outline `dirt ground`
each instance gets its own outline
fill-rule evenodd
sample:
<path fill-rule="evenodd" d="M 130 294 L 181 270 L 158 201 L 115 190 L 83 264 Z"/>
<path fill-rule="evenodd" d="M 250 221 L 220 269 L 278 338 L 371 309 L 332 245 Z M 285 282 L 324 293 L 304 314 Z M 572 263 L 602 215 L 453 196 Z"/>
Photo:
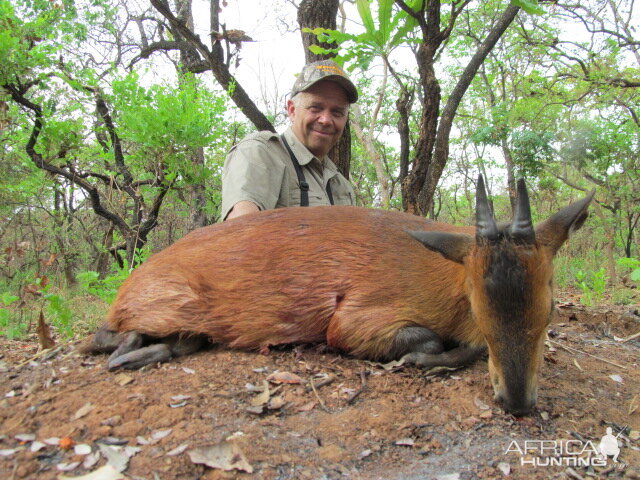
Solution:
<path fill-rule="evenodd" d="M 163 365 L 132 372 L 107 372 L 104 356 L 84 357 L 75 353 L 75 344 L 61 346 L 48 355 L 37 357 L 37 342 L 0 342 L 0 478 L 54 479 L 106 472 L 106 462 L 124 472 L 119 476 L 94 477 L 160 480 L 238 478 L 291 479 L 455 479 L 640 478 L 640 338 L 622 340 L 640 331 L 637 307 L 587 309 L 567 302 L 560 304 L 556 321 L 552 324 L 540 380 L 539 401 L 534 415 L 518 419 L 503 412 L 493 401 L 485 360 L 463 370 L 427 373 L 412 367 L 386 368 L 323 350 L 320 345 L 273 350 L 267 355 L 216 348 Z M 593 446 L 597 447 L 610 426 L 621 448 L 617 464 L 610 456 L 603 465 L 584 465 Z M 195 462 L 203 451 L 211 467 Z"/>

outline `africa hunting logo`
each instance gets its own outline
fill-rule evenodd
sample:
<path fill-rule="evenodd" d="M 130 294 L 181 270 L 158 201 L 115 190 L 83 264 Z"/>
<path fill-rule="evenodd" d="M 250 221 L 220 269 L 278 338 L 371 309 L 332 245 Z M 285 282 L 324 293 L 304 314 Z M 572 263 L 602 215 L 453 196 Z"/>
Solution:
<path fill-rule="evenodd" d="M 597 445 L 593 441 L 572 439 L 566 440 L 537 440 L 511 441 L 504 454 L 520 454 L 520 466 L 547 467 L 551 466 L 572 467 L 586 467 L 593 466 L 606 467 L 610 456 L 614 463 L 618 465 L 618 457 L 620 453 L 620 447 L 618 441 L 618 437 L 624 429 L 616 437 L 612 433 L 612 428 L 608 427 L 605 434 Z"/>

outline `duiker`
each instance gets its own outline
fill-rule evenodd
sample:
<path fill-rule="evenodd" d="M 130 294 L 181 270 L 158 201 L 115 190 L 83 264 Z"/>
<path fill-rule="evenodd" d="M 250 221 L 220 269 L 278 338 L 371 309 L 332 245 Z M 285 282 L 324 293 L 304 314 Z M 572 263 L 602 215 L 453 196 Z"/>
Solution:
<path fill-rule="evenodd" d="M 257 213 L 194 231 L 137 268 L 121 287 L 105 322 L 86 350 L 113 351 L 108 363 L 109 368 L 135 368 L 199 349 L 203 339 L 243 349 L 264 349 L 277 344 L 322 342 L 357 357 L 383 361 L 403 358 L 406 362 L 423 367 L 465 365 L 488 347 L 490 376 L 497 399 L 509 413 L 524 415 L 536 404 L 538 371 L 541 363 L 545 334 L 553 312 L 552 259 L 571 232 L 583 226 L 592 194 L 570 205 L 534 228 L 525 183 L 519 180 L 514 218 L 510 224 L 497 224 L 490 210 L 481 176 L 477 185 L 476 227 L 461 227 L 434 222 L 408 214 L 355 207 L 288 208 Z M 445 352 L 444 343 L 458 345 Z"/>

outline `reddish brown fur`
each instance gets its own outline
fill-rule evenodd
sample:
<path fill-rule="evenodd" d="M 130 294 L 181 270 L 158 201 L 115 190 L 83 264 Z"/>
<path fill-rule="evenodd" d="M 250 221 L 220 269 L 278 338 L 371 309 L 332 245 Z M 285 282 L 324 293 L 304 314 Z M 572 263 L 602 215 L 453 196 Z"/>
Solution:
<path fill-rule="evenodd" d="M 214 341 L 242 348 L 259 349 L 266 346 L 289 343 L 327 341 L 330 345 L 366 358 L 384 358 L 398 329 L 407 325 L 424 325 L 439 335 L 475 345 L 483 345 L 484 339 L 472 320 L 465 290 L 465 267 L 427 249 L 404 230 L 434 230 L 473 234 L 474 229 L 431 222 L 409 214 L 352 207 L 315 207 L 282 209 L 250 215 L 195 231 L 151 258 L 134 272 L 121 288 L 108 316 L 109 328 L 118 331 L 134 331 L 158 337 L 184 332 L 206 334 Z"/>

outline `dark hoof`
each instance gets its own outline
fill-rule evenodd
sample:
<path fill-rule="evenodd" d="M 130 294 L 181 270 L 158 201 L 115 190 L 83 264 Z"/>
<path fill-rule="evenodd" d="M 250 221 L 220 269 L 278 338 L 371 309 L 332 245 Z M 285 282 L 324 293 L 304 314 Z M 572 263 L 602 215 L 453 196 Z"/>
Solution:
<path fill-rule="evenodd" d="M 108 361 L 108 370 L 114 370 L 119 368 L 130 369 L 137 369 L 147 365 L 170 360 L 172 356 L 171 351 L 168 345 L 161 343 L 137 349 L 121 355 L 117 356 L 112 355 Z"/>

